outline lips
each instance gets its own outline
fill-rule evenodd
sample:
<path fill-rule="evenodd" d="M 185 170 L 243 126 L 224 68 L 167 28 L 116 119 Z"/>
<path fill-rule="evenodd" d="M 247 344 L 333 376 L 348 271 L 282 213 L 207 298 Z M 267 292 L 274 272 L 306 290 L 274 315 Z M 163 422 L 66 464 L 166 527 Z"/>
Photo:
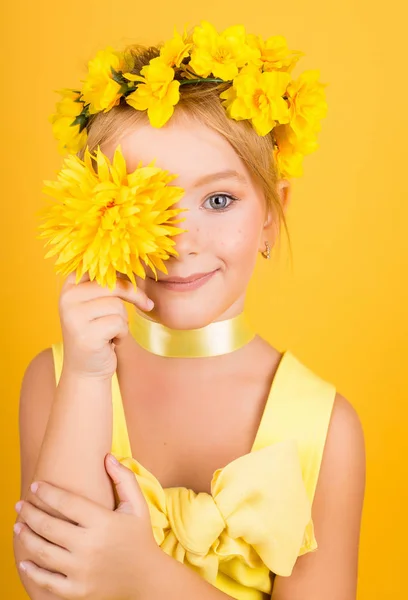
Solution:
<path fill-rule="evenodd" d="M 190 283 L 208 276 L 215 272 L 216 271 L 211 271 L 213 272 L 208 272 L 198 273 L 191 275 L 187 277 L 172 276 L 168 278 L 163 278 L 158 280 L 158 282 L 163 283 Z M 152 280 L 154 278 L 148 277 Z"/>
<path fill-rule="evenodd" d="M 217 269 L 208 273 L 197 273 L 185 278 L 172 276 L 167 279 L 158 280 L 156 283 L 163 289 L 176 292 L 188 292 L 196 290 L 206 284 L 217 273 L 219 269 Z"/>

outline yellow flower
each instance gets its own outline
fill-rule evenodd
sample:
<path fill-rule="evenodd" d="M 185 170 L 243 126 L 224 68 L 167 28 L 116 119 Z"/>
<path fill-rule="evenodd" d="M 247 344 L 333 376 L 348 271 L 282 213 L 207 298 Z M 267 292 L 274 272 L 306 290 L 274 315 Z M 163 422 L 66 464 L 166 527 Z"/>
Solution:
<path fill-rule="evenodd" d="M 193 44 L 189 40 L 185 30 L 182 37 L 174 27 L 174 37 L 165 43 L 160 50 L 160 57 L 165 64 L 171 67 L 179 67 L 184 58 L 188 56 Z"/>
<path fill-rule="evenodd" d="M 261 73 L 256 67 L 248 66 L 243 69 L 235 79 L 231 88 L 220 94 L 220 98 L 225 101 L 224 105 L 227 111 L 227 115 L 235 120 L 250 119 L 253 126 L 257 133 L 262 136 L 266 135 L 275 127 L 276 123 L 287 123 L 289 119 L 289 112 L 287 103 L 283 97 L 290 79 L 290 75 L 283 72 L 269 72 Z"/>
<path fill-rule="evenodd" d="M 107 49 L 99 51 L 94 59 L 90 60 L 88 64 L 88 75 L 84 83 L 82 92 L 83 98 L 86 104 L 90 103 L 89 112 L 92 114 L 102 111 L 107 112 L 120 102 L 121 94 L 121 85 L 113 79 L 112 67 L 116 71 L 121 71 L 124 65 L 124 58 L 122 54 L 109 47 Z"/>
<path fill-rule="evenodd" d="M 191 59 L 189 65 L 199 77 L 207 77 L 212 73 L 215 77 L 220 78 L 225 81 L 232 80 L 238 73 L 239 69 L 245 65 L 251 60 L 255 60 L 260 54 L 258 49 L 250 47 L 246 42 L 246 34 L 244 26 L 240 25 L 230 27 L 226 29 L 219 35 L 213 25 L 203 20 L 200 26 L 195 26 L 193 34 L 194 47 L 191 55 Z"/>
<path fill-rule="evenodd" d="M 304 53 L 299 51 L 289 51 L 286 39 L 282 36 L 277 35 L 269 37 L 265 42 L 261 36 L 256 36 L 252 34 L 247 34 L 247 42 L 250 47 L 258 50 L 261 56 L 253 61 L 256 66 L 263 68 L 263 71 L 282 71 L 290 73 Z"/>
<path fill-rule="evenodd" d="M 80 114 L 84 106 L 83 102 L 79 101 L 80 96 L 80 92 L 70 89 L 62 89 L 57 92 L 63 97 L 56 105 L 56 113 L 50 116 L 49 119 L 52 124 L 52 130 L 55 137 L 58 141 L 58 149 L 63 154 L 67 152 L 76 153 L 86 145 L 87 137 L 87 133 L 86 129 L 80 130 L 80 124 L 73 125 L 74 121 Z"/>
<path fill-rule="evenodd" d="M 180 83 L 174 80 L 174 70 L 169 66 L 164 63 L 160 56 L 151 60 L 150 63 L 142 68 L 139 76 L 129 73 L 123 74 L 128 80 L 140 82 L 136 90 L 126 97 L 126 102 L 137 110 L 147 110 L 148 117 L 151 125 L 158 128 L 162 127 L 170 118 L 174 111 L 174 107 L 178 102 L 180 97 L 179 88 Z"/>
<path fill-rule="evenodd" d="M 324 89 L 327 84 L 319 83 L 317 80 L 320 74 L 318 70 L 308 70 L 301 74 L 297 80 L 290 83 L 287 89 L 287 93 L 290 113 L 290 124 L 296 135 L 300 138 L 308 134 L 309 131 L 318 132 L 321 128 L 320 119 L 327 117 L 327 106 Z"/>
<path fill-rule="evenodd" d="M 278 125 L 274 130 L 274 136 L 278 146 L 279 147 L 274 149 L 273 155 L 281 178 L 299 177 L 303 175 L 303 161 L 304 155 L 314 152 L 318 147 L 316 137 L 314 133 L 310 132 L 308 136 L 304 136 L 299 139 L 289 124 Z"/>
<path fill-rule="evenodd" d="M 163 261 L 173 255 L 178 256 L 172 237 L 184 231 L 174 225 L 185 219 L 173 220 L 183 209 L 170 208 L 185 194 L 182 188 L 167 184 L 177 177 L 151 164 L 143 168 L 140 163 L 134 172 L 127 174 L 125 161 L 119 146 L 111 163 L 99 148 L 93 156 L 86 148 L 84 160 L 72 155 L 66 158 L 57 181 L 45 181 L 44 192 L 59 201 L 44 210 L 45 222 L 38 227 L 43 230 L 38 238 L 49 238 L 45 245 L 55 245 L 44 258 L 57 255 L 57 272 L 66 275 L 76 270 L 76 284 L 85 272 L 89 272 L 91 282 L 95 279 L 102 286 L 108 286 L 111 290 L 115 287 L 117 271 L 127 275 L 136 287 L 135 275 L 145 278 L 146 274 L 141 261 L 151 268 L 157 278 L 156 268 L 168 273 Z M 93 167 L 92 157 L 96 160 L 97 170 Z"/>

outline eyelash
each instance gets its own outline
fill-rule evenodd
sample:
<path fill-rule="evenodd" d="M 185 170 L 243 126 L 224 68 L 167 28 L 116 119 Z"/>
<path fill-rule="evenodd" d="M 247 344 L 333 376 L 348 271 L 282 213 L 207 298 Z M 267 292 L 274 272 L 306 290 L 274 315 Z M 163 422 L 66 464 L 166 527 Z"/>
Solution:
<path fill-rule="evenodd" d="M 209 200 L 212 198 L 219 196 L 223 196 L 228 197 L 231 201 L 227 207 L 221 208 L 210 208 L 211 211 L 221 212 L 225 212 L 230 209 L 235 202 L 239 201 L 239 199 L 235 197 L 230 194 L 224 193 L 216 193 L 211 195 L 205 200 L 204 204 Z"/>

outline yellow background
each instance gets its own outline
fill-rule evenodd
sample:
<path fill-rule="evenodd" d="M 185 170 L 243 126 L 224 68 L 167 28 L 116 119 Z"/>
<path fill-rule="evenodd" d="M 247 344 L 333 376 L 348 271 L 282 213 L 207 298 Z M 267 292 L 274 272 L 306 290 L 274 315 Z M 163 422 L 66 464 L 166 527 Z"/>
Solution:
<path fill-rule="evenodd" d="M 289 221 L 294 253 L 294 267 L 290 267 L 286 242 L 271 262 L 260 259 L 250 290 L 248 307 L 253 320 L 265 337 L 280 348 L 290 347 L 307 365 L 332 383 L 356 406 L 366 433 L 368 476 L 360 551 L 359 600 L 406 598 L 407 524 L 407 344 L 408 338 L 407 233 L 408 213 L 406 193 L 407 128 L 406 25 L 407 10 L 401 1 L 344 0 L 335 4 L 322 0 L 279 2 L 247 2 L 207 0 L 200 5 L 180 0 L 177 4 L 161 0 L 150 3 L 106 0 L 32 3 L 28 0 L 12 0 L 3 11 L 1 39 L 2 76 L 1 113 L 3 135 L 0 146 L 2 171 L 1 210 L 1 401 L 2 516 L 0 526 L 0 563 L 1 597 L 16 600 L 26 597 L 15 572 L 12 548 L 12 525 L 15 517 L 14 504 L 19 498 L 18 395 L 23 372 L 34 355 L 60 338 L 57 301 L 59 282 L 54 275 L 53 259 L 44 260 L 43 243 L 35 239 L 37 223 L 34 213 L 43 205 L 42 180 L 53 178 L 61 163 L 47 120 L 58 96 L 52 90 L 77 86 L 84 75 L 86 63 L 99 49 L 111 44 L 120 46 L 131 41 L 151 43 L 171 37 L 174 26 L 193 25 L 206 18 L 219 29 L 242 22 L 250 33 L 285 35 L 290 48 L 303 50 L 306 54 L 294 71 L 294 77 L 307 68 L 319 68 L 327 89 L 329 113 L 323 124 L 318 152 L 305 159 L 305 177 L 294 182 Z"/>

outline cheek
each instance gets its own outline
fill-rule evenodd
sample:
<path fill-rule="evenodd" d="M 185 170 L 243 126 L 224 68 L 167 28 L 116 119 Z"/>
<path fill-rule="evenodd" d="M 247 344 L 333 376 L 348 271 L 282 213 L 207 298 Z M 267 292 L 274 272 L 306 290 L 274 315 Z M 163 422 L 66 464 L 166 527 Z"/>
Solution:
<path fill-rule="evenodd" d="M 222 259 L 227 263 L 233 264 L 237 263 L 242 264 L 253 264 L 257 254 L 259 242 L 260 227 L 255 218 L 251 221 L 237 223 L 235 227 L 229 227 L 222 231 L 214 232 L 213 241 L 214 246 L 219 252 Z"/>

